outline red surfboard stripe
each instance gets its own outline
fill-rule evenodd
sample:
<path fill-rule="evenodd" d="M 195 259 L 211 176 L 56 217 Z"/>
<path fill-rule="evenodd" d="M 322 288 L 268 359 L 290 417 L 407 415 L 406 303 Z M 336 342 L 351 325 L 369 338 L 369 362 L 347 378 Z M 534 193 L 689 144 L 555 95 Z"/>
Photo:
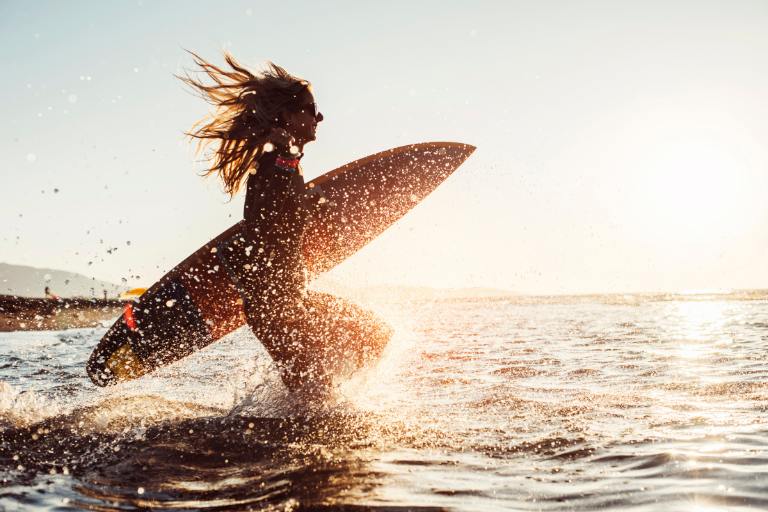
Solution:
<path fill-rule="evenodd" d="M 129 329 L 134 330 L 138 327 L 137 326 L 133 313 L 132 304 L 128 303 L 125 307 L 123 314 L 123 317 L 126 325 Z"/>

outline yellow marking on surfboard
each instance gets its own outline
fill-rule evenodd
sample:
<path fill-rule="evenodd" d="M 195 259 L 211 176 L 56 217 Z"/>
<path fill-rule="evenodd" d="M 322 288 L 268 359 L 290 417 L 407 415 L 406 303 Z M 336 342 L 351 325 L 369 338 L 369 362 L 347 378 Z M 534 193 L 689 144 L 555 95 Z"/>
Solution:
<path fill-rule="evenodd" d="M 119 298 L 126 301 L 138 299 L 142 294 L 146 292 L 147 288 L 135 288 L 122 292 L 119 296 Z"/>
<path fill-rule="evenodd" d="M 128 380 L 139 377 L 148 372 L 148 371 L 135 355 L 132 350 L 129 343 L 126 343 L 121 346 L 111 355 L 106 364 L 107 368 L 120 380 Z"/>

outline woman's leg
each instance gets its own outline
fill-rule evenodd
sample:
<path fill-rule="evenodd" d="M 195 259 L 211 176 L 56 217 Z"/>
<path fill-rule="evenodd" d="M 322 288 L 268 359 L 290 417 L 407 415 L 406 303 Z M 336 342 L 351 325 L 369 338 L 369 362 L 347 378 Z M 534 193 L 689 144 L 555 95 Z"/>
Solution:
<path fill-rule="evenodd" d="M 322 344 L 330 365 L 337 361 L 343 364 L 350 362 L 357 368 L 370 364 L 378 359 L 392 335 L 392 329 L 372 312 L 339 297 L 320 292 L 308 291 L 304 303 L 311 317 L 314 331 L 317 337 L 323 340 Z"/>
<path fill-rule="evenodd" d="M 262 342 L 279 367 L 283 381 L 289 389 L 295 390 L 309 383 L 320 386 L 330 385 L 334 373 L 345 367 L 359 368 L 377 360 L 391 336 L 392 330 L 372 313 L 333 295 L 315 292 L 309 292 L 297 300 L 293 297 L 274 297 L 269 304 L 262 307 L 246 307 L 248 322 L 255 334 Z"/>

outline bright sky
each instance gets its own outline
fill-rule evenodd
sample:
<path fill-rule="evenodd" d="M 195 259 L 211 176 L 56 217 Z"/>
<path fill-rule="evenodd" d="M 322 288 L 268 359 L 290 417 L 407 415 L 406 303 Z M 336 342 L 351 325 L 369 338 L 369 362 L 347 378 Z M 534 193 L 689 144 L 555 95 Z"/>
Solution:
<path fill-rule="evenodd" d="M 147 285 L 241 216 L 243 197 L 227 202 L 217 182 L 197 176 L 202 167 L 182 133 L 208 110 L 172 76 L 192 64 L 185 47 L 221 64 L 224 48 L 253 68 L 270 59 L 312 82 L 325 119 L 303 162 L 309 179 L 351 160 L 392 146 L 431 140 L 470 142 L 479 148 L 463 167 L 410 215 L 333 273 L 353 285 L 392 283 L 444 287 L 483 286 L 538 293 L 638 291 L 768 287 L 768 2 L 759 1 L 650 1 L 351 2 L 29 1 L 0 2 L 0 58 L 3 62 L 0 184 L 0 261 L 70 270 L 131 285 Z"/>

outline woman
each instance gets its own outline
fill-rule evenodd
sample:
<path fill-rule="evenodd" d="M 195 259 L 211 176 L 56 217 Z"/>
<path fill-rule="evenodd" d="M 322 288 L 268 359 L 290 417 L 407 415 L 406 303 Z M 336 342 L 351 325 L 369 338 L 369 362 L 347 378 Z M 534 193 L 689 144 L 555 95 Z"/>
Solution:
<path fill-rule="evenodd" d="M 338 369 L 351 364 L 358 367 L 378 357 L 391 336 L 391 330 L 369 312 L 332 296 L 306 290 L 306 273 L 302 257 L 302 244 L 305 225 L 313 211 L 323 207 L 323 198 L 306 194 L 300 162 L 306 143 L 315 140 L 316 125 L 324 119 L 316 106 L 310 83 L 271 63 L 266 71 L 255 74 L 243 67 L 230 55 L 225 55 L 229 70 L 218 67 L 193 54 L 196 64 L 213 83 L 208 85 L 188 75 L 180 78 L 217 109 L 208 122 L 200 122 L 189 135 L 215 147 L 210 159 L 212 165 L 205 175 L 214 174 L 221 178 L 226 192 L 234 196 L 245 181 L 246 193 L 242 231 L 220 255 L 241 295 L 248 324 L 276 362 L 284 382 L 291 391 L 307 385 L 327 387 Z"/>

